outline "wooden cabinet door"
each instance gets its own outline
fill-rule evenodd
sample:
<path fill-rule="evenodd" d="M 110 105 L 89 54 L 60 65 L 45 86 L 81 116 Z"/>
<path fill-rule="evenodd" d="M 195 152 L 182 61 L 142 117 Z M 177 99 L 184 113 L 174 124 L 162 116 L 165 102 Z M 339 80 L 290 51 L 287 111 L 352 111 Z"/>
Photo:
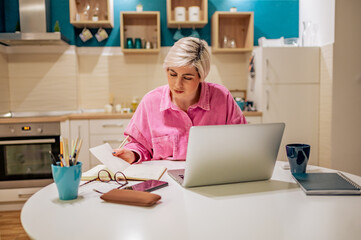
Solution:
<path fill-rule="evenodd" d="M 105 120 L 101 119 L 99 120 L 90 120 L 89 123 L 90 131 L 89 129 L 90 135 L 90 148 L 93 147 L 104 144 L 105 143 L 109 143 L 113 149 L 118 148 L 121 143 L 124 139 L 124 132 L 126 128 L 130 121 L 130 119 L 109 119 Z M 91 168 L 101 163 L 97 158 L 90 154 L 90 166 Z"/>
<path fill-rule="evenodd" d="M 90 140 L 90 147 L 95 147 L 101 145 L 108 142 L 113 149 L 117 149 L 121 143 L 125 138 L 123 134 L 119 135 L 120 134 L 106 134 L 102 135 L 96 134 L 98 135 L 91 135 Z M 96 166 L 97 165 L 102 164 L 94 155 L 90 154 L 90 168 L 92 168 Z"/>
<path fill-rule="evenodd" d="M 311 145 L 310 164 L 318 164 L 318 150 L 319 128 L 319 84 L 265 84 L 263 87 L 263 98 L 262 103 L 263 115 L 262 119 L 264 123 L 283 122 L 286 124 L 285 130 L 278 158 L 278 160 L 283 160 L 287 161 L 285 150 L 285 145 L 289 143 L 306 143 Z"/>

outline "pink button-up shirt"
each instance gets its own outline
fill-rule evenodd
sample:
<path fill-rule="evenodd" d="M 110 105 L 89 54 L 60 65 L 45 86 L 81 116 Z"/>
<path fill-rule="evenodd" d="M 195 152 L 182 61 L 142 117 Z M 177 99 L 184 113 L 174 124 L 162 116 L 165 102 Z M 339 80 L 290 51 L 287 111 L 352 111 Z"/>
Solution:
<path fill-rule="evenodd" d="M 144 161 L 154 159 L 185 160 L 186 156 L 189 132 L 192 126 L 211 125 L 240 124 L 246 124 L 247 122 L 241 110 L 236 103 L 228 90 L 223 86 L 213 83 L 201 82 L 201 92 L 199 102 L 189 107 L 187 113 L 182 110 L 171 101 L 169 85 L 167 85 L 156 88 L 144 96 L 125 131 L 125 135 L 130 135 L 130 141 L 124 147 L 138 153 L 140 157 L 139 161 Z"/>

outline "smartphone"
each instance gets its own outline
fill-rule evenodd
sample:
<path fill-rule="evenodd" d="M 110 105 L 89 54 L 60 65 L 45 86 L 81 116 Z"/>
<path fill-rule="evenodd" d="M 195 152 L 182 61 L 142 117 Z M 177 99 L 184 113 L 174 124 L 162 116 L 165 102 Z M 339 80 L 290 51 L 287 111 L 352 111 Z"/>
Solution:
<path fill-rule="evenodd" d="M 129 187 L 124 188 L 127 189 L 139 191 L 150 192 L 159 189 L 163 187 L 168 186 L 168 182 L 155 180 L 149 180 L 142 182 Z"/>

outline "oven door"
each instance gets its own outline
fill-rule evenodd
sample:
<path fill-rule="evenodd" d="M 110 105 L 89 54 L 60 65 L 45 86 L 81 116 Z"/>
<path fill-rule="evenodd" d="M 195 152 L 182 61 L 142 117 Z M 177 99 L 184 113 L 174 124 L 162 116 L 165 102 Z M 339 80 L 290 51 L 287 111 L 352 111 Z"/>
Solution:
<path fill-rule="evenodd" d="M 50 150 L 56 157 L 60 152 L 60 136 L 41 136 L 37 137 L 31 136 L 33 137 L 12 137 L 0 138 L 0 188 L 29 187 L 39 186 L 38 182 L 43 182 L 40 186 L 44 185 L 45 182 L 48 184 L 52 178 L 51 167 L 52 161 L 49 152 Z M 40 181 L 45 179 L 46 181 Z"/>

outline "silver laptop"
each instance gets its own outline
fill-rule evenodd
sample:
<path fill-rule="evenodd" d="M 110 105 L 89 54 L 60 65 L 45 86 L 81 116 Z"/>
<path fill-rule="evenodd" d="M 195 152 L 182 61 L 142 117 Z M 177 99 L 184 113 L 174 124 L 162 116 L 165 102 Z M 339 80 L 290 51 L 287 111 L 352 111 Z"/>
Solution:
<path fill-rule="evenodd" d="M 190 187 L 240 182 L 264 180 L 271 178 L 277 157 L 285 126 L 285 123 L 274 123 L 270 124 L 223 125 L 205 126 L 194 126 L 190 130 L 187 153 L 186 158 L 185 169 L 168 170 L 169 175 L 184 187 Z"/>

